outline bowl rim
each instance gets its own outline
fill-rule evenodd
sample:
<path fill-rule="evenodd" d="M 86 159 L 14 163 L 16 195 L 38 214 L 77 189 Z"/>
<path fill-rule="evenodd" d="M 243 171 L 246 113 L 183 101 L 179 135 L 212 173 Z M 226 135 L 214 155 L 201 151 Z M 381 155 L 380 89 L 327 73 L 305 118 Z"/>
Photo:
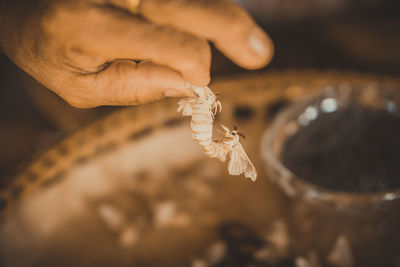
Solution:
<path fill-rule="evenodd" d="M 293 103 L 277 114 L 268 128 L 264 132 L 261 139 L 261 158 L 265 164 L 266 171 L 270 180 L 278 185 L 283 192 L 291 198 L 299 196 L 307 200 L 318 202 L 323 202 L 341 204 L 346 205 L 350 204 L 375 203 L 386 202 L 400 199 L 400 187 L 394 187 L 390 189 L 370 192 L 362 192 L 334 190 L 312 183 L 297 175 L 284 165 L 274 152 L 273 146 L 276 136 L 286 123 L 288 117 L 300 108 L 309 106 L 308 104 L 312 103 L 323 96 L 326 93 L 322 87 L 319 91 L 306 95 L 301 99 Z"/>

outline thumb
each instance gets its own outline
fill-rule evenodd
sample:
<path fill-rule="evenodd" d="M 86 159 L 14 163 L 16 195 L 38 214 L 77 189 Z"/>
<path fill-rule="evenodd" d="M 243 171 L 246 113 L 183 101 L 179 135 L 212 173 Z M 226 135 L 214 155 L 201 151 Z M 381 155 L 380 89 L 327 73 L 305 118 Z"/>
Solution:
<path fill-rule="evenodd" d="M 158 100 L 164 97 L 177 97 L 192 96 L 192 90 L 180 73 L 168 67 L 155 64 L 149 61 L 144 61 L 137 63 L 127 60 L 119 60 L 112 63 L 105 69 L 98 73 L 81 77 L 84 79 L 84 88 L 80 90 L 83 95 L 74 97 L 79 97 L 78 104 L 72 102 L 72 105 L 84 108 L 88 108 L 103 105 L 131 105 L 142 104 Z"/>

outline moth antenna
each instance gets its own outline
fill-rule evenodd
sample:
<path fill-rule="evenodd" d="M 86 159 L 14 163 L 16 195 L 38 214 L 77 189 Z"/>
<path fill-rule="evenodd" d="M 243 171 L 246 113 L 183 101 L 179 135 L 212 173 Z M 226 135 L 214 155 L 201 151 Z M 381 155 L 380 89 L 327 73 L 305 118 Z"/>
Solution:
<path fill-rule="evenodd" d="M 238 132 L 238 135 L 244 139 L 246 139 L 245 135 L 242 133 Z"/>

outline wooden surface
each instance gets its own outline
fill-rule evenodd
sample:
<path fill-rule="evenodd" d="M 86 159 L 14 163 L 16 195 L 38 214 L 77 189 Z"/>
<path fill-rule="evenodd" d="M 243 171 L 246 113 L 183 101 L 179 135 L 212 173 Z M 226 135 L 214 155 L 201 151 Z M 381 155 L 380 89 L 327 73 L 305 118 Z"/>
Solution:
<path fill-rule="evenodd" d="M 260 157 L 260 138 L 278 111 L 295 99 L 299 99 L 308 93 L 330 86 L 399 86 L 399 81 L 387 77 L 334 71 L 322 72 L 308 71 L 269 72 L 251 76 L 239 76 L 217 81 L 210 86 L 221 95 L 223 110 L 217 118 L 216 124 L 237 125 L 247 137 L 243 144 L 259 172 L 259 179 L 254 183 L 243 177 L 232 177 L 227 175 L 226 164 L 207 158 L 196 143 L 191 139 L 188 120 L 176 113 L 176 100 L 172 99 L 138 107 L 128 108 L 117 112 L 83 129 L 42 155 L 17 176 L 1 192 L 3 207 L 3 222 L 0 231 L 1 251 L 6 263 L 35 264 L 47 264 L 66 263 L 72 258 L 85 264 L 106 263 L 118 265 L 154 266 L 161 263 L 165 266 L 183 266 L 195 257 L 211 242 L 217 238 L 216 227 L 225 221 L 237 221 L 249 226 L 262 236 L 272 227 L 271 223 L 290 217 L 290 206 L 278 188 L 270 183 L 265 173 L 265 166 Z M 124 212 L 128 221 L 139 228 L 140 237 L 138 242 L 127 248 L 120 248 L 117 232 L 106 228 L 96 212 L 101 203 L 111 204 Z M 173 202 L 183 217 L 178 225 L 158 228 L 154 220 L 158 204 Z M 289 253 L 283 257 L 294 257 Z M 332 240 L 328 240 L 330 248 Z"/>

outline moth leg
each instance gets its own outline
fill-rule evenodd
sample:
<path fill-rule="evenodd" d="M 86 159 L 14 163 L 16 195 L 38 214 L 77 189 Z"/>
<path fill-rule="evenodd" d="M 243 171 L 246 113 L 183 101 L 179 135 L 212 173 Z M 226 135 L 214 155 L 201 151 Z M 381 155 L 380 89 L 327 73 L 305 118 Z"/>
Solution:
<path fill-rule="evenodd" d="M 220 101 L 218 101 L 216 102 L 217 106 L 217 110 L 219 107 L 219 112 L 222 112 L 222 105 Z"/>
<path fill-rule="evenodd" d="M 217 112 L 221 112 L 222 110 L 222 105 L 220 101 L 215 101 L 212 106 L 212 112 L 214 116 L 215 114 L 216 116 Z"/>
<path fill-rule="evenodd" d="M 196 101 L 192 98 L 184 98 L 179 101 L 178 104 L 177 112 L 182 112 L 182 115 L 187 116 L 191 116 L 192 114 L 193 108 L 192 106 L 195 102 Z"/>
<path fill-rule="evenodd" d="M 213 108 L 211 108 L 210 111 L 211 116 L 214 121 L 215 118 L 215 114 L 213 110 Z"/>

